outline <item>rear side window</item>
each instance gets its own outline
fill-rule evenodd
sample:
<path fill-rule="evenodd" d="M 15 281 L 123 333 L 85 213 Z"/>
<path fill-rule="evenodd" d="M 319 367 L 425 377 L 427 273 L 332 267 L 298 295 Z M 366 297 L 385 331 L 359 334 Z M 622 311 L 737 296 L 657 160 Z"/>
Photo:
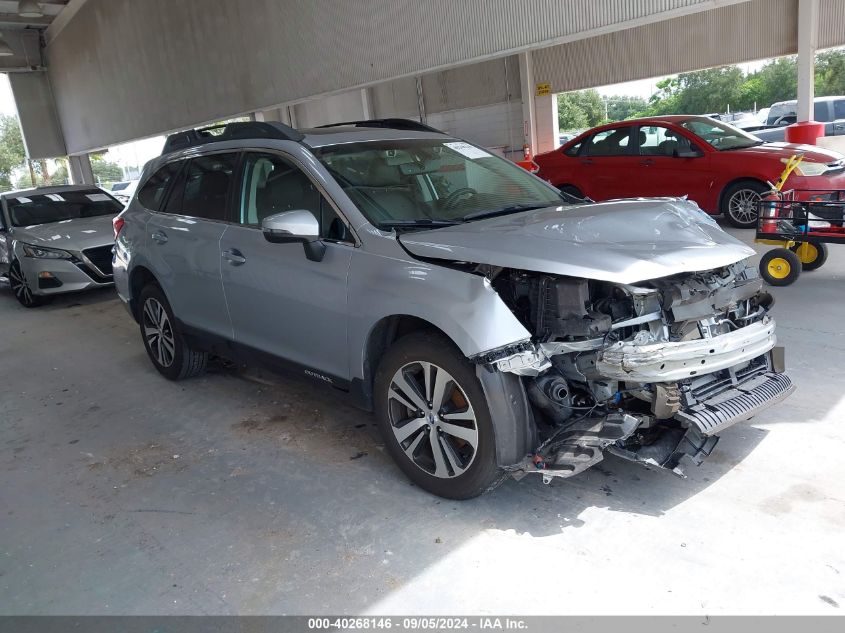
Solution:
<path fill-rule="evenodd" d="M 565 150 L 564 154 L 568 156 L 577 156 L 581 149 L 583 142 L 579 142 L 572 145 Z"/>
<path fill-rule="evenodd" d="M 629 136 L 630 138 L 631 127 L 623 127 L 595 133 L 587 142 L 587 155 L 592 156 L 604 156 L 625 155 L 630 153 Z"/>
<path fill-rule="evenodd" d="M 182 166 L 182 162 L 172 162 L 162 167 L 152 175 L 138 193 L 138 199 L 141 204 L 148 209 L 158 211 L 163 200 L 168 187 L 173 178 Z"/>
<path fill-rule="evenodd" d="M 173 190 L 174 195 L 182 194 L 181 208 L 180 212 L 185 215 L 205 219 L 223 221 L 227 219 L 226 215 L 227 201 L 237 161 L 237 153 L 218 154 L 193 158 L 185 170 L 184 191 Z M 168 203 L 168 211 L 172 207 Z"/>

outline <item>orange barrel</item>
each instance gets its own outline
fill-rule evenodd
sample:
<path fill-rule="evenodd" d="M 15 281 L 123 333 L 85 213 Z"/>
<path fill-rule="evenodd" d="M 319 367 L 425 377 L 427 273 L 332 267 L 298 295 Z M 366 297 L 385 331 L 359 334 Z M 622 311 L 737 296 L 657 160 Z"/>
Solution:
<path fill-rule="evenodd" d="M 808 144 L 815 145 L 818 138 L 825 135 L 824 123 L 813 121 L 805 121 L 792 124 L 785 128 L 785 140 L 791 143 Z"/>

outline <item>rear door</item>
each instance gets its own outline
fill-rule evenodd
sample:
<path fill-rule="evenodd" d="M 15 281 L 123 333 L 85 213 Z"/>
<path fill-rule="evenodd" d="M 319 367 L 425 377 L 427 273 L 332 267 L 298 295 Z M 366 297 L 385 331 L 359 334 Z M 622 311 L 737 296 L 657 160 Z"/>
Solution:
<path fill-rule="evenodd" d="M 586 140 L 577 160 L 580 164 L 579 170 L 584 194 L 596 201 L 636 195 L 637 185 L 635 178 L 638 165 L 631 141 L 632 126 L 623 126 L 598 132 Z"/>
<path fill-rule="evenodd" d="M 341 386 L 349 378 L 347 291 L 347 277 L 354 244 L 352 236 L 337 210 L 292 157 L 277 153 L 256 152 L 244 155 L 242 184 L 239 189 L 237 222 L 231 225 L 223 236 L 217 256 L 222 263 L 222 280 L 234 330 L 235 342 L 249 350 L 273 356 L 264 360 L 282 359 L 310 376 Z M 326 250 L 322 261 L 307 260 L 302 243 L 272 243 L 266 240 L 260 228 L 261 221 L 267 216 L 286 211 L 303 209 L 311 212 L 319 221 Z"/>
<path fill-rule="evenodd" d="M 227 227 L 229 197 L 232 191 L 238 155 L 235 151 L 200 156 L 185 162 L 175 179 L 160 210 L 154 211 L 147 224 L 147 252 L 176 318 L 190 328 L 230 340 L 233 335 L 221 281 L 220 241 Z"/>

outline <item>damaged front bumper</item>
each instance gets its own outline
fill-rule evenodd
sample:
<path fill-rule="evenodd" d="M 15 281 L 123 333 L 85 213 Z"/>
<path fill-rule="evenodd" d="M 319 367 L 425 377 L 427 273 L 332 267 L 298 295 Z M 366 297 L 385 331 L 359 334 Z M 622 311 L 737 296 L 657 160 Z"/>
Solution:
<path fill-rule="evenodd" d="M 760 356 L 773 348 L 776 344 L 775 320 L 768 318 L 761 322 L 752 324 L 732 332 L 713 337 L 679 342 L 660 342 L 640 344 L 634 341 L 621 341 L 603 349 L 596 364 L 596 372 L 608 378 L 640 382 L 671 382 L 724 369 Z"/>

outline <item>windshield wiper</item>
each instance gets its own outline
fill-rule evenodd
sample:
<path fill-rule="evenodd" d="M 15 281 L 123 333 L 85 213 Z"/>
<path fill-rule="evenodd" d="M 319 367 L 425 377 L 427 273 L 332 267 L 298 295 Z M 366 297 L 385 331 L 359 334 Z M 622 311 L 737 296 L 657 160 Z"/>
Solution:
<path fill-rule="evenodd" d="M 762 145 L 765 141 L 759 140 L 761 141 L 756 141 L 746 145 L 741 145 L 730 147 L 721 148 L 719 151 L 728 151 L 741 149 L 745 149 Z"/>
<path fill-rule="evenodd" d="M 453 226 L 459 223 L 458 221 L 437 220 L 426 218 L 412 220 L 400 220 L 381 222 L 377 224 L 378 228 L 387 230 L 395 228 L 428 228 Z"/>
<path fill-rule="evenodd" d="M 460 221 L 468 221 L 492 217 L 514 213 L 544 208 L 550 206 L 556 206 L 554 202 L 546 204 L 519 204 L 493 210 L 480 211 L 469 214 L 462 217 Z"/>

